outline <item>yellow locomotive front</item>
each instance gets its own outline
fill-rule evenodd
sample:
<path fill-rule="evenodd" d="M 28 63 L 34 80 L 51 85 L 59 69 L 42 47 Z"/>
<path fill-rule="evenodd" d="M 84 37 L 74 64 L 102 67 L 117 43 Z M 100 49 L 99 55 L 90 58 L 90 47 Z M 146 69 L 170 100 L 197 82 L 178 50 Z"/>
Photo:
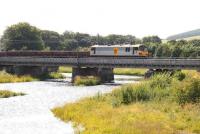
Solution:
<path fill-rule="evenodd" d="M 138 56 L 143 57 L 148 57 L 149 55 L 149 53 L 147 47 L 143 45 L 139 45 L 141 46 L 138 46 Z"/>
<path fill-rule="evenodd" d="M 150 54 L 146 46 L 142 44 L 137 44 L 139 45 L 133 45 L 133 55 L 137 57 L 148 57 Z"/>

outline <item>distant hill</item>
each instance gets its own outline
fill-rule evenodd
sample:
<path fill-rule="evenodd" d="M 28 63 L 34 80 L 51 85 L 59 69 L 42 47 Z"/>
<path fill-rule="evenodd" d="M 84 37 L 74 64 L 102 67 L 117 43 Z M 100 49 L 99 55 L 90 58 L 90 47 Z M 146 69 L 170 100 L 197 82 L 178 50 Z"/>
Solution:
<path fill-rule="evenodd" d="M 182 33 L 174 35 L 167 37 L 167 40 L 175 40 L 184 39 L 188 40 L 193 39 L 198 39 L 196 38 L 200 39 L 200 29 L 195 29 L 197 30 L 194 30 Z"/>

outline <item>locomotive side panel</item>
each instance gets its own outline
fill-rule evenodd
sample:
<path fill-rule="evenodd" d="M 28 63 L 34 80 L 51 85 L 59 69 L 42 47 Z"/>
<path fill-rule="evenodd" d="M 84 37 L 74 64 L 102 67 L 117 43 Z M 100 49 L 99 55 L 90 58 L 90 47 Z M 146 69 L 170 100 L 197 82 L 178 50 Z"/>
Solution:
<path fill-rule="evenodd" d="M 129 47 L 108 47 L 104 46 L 106 47 L 92 47 L 90 53 L 91 56 L 132 56 L 134 55 L 133 50 L 133 48 Z"/>

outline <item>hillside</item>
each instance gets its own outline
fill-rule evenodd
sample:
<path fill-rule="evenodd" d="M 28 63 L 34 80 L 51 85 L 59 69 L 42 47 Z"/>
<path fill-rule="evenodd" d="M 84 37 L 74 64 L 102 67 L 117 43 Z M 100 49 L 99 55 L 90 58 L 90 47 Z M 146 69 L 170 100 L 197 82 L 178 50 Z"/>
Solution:
<path fill-rule="evenodd" d="M 174 35 L 167 37 L 167 40 L 171 40 L 184 39 L 188 40 L 188 38 L 191 39 L 189 38 L 196 39 L 195 37 L 196 37 L 200 36 L 200 29 L 195 29 L 197 30 L 194 30 L 182 33 Z"/>

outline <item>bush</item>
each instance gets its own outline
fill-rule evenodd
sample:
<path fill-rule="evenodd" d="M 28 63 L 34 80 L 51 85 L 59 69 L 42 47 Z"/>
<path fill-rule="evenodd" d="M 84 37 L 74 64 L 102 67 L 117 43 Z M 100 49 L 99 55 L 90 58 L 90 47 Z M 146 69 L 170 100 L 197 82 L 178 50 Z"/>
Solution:
<path fill-rule="evenodd" d="M 175 71 L 174 77 L 178 79 L 179 81 L 183 81 L 181 80 L 185 79 L 186 76 L 185 73 L 181 72 L 182 71 L 177 71 L 176 73 Z"/>
<path fill-rule="evenodd" d="M 175 90 L 175 94 L 177 102 L 180 104 L 191 103 L 195 103 L 200 102 L 200 79 L 196 78 L 192 78 L 188 80 L 179 85 Z"/>
<path fill-rule="evenodd" d="M 149 90 L 144 86 L 146 85 L 140 84 L 136 85 L 126 85 L 121 87 L 121 89 L 117 90 L 116 89 L 113 93 L 113 97 L 114 97 L 112 104 L 113 102 L 113 105 L 119 105 L 116 103 L 124 104 L 128 104 L 134 102 L 141 101 L 145 101 L 150 99 L 149 92 Z"/>
<path fill-rule="evenodd" d="M 192 77 L 189 75 L 186 76 L 185 74 L 180 72 L 176 72 L 172 77 L 169 73 L 160 74 L 152 76 L 151 78 L 136 85 L 134 84 L 125 85 L 120 87 L 119 90 L 116 90 L 112 92 L 112 96 L 113 96 L 112 100 L 112 104 L 115 108 L 116 107 L 122 104 L 129 104 L 133 102 L 143 101 L 147 101 L 151 100 L 156 101 L 166 100 L 175 101 L 179 103 L 179 104 L 192 103 L 196 103 L 200 102 L 200 78 L 196 76 Z"/>
<path fill-rule="evenodd" d="M 89 86 L 96 85 L 100 84 L 100 78 L 92 76 L 76 76 L 74 80 L 74 85 L 82 85 Z"/>
<path fill-rule="evenodd" d="M 149 85 L 151 89 L 158 88 L 165 89 L 163 88 L 169 87 L 172 81 L 172 78 L 170 73 L 161 73 L 163 74 L 158 74 L 151 77 L 148 84 Z"/>
<path fill-rule="evenodd" d="M 152 76 L 149 80 L 143 82 L 136 85 L 135 84 L 131 84 L 123 86 L 120 89 L 113 92 L 113 97 L 112 104 L 113 106 L 117 106 L 121 104 L 129 104 L 133 102 L 143 101 L 154 100 L 159 101 L 165 99 L 166 99 L 170 96 L 171 92 L 171 86 L 173 79 L 173 77 L 168 73 L 163 73 L 165 74 L 160 74 Z"/>

